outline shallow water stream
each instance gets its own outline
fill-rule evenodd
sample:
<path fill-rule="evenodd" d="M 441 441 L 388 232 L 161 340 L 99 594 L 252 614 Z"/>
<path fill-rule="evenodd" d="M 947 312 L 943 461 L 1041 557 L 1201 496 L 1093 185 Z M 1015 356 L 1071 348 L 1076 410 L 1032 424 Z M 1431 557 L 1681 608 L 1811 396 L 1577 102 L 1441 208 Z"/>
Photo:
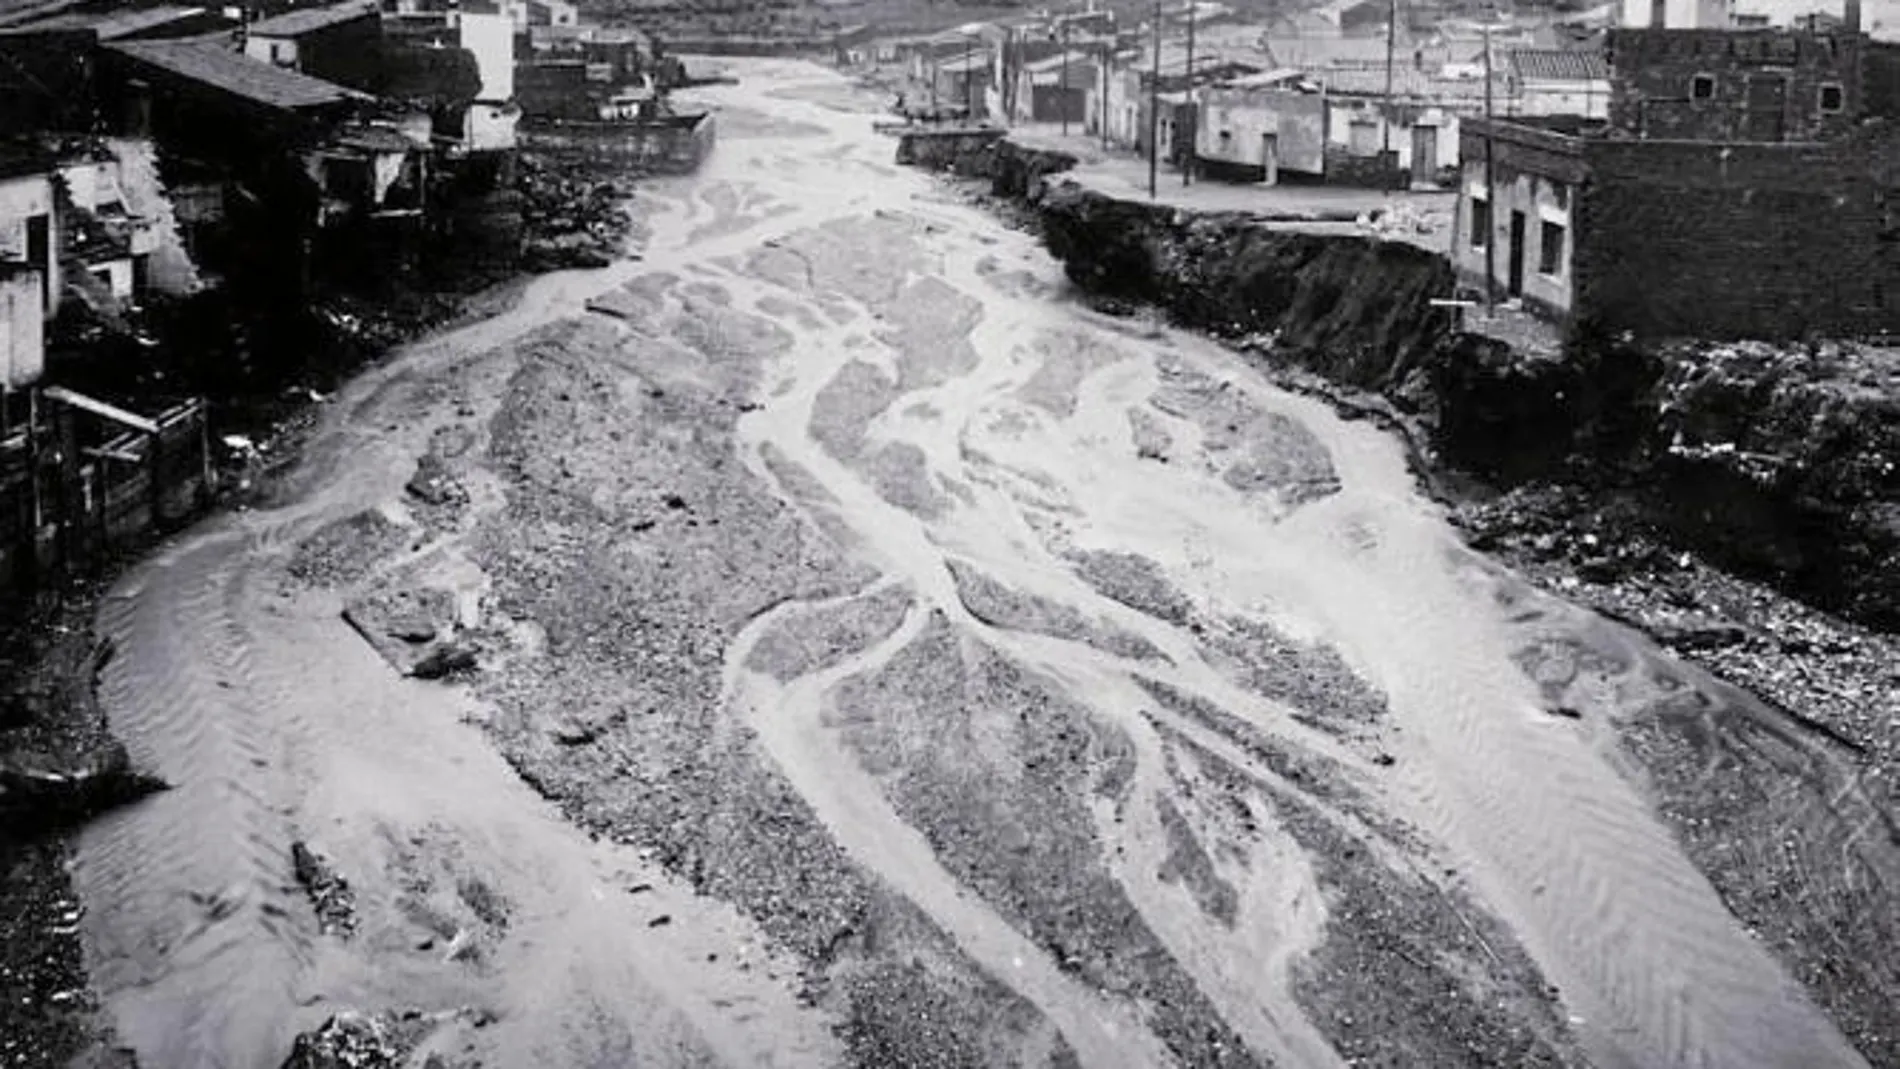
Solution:
<path fill-rule="evenodd" d="M 783 682 L 744 665 L 774 615 L 761 616 L 731 644 L 726 700 L 849 855 L 928 915 L 963 951 L 1046 1016 L 1086 1065 L 1167 1063 L 1136 1006 L 1085 984 L 943 866 L 825 718 L 836 685 L 885 665 L 924 629 L 933 610 L 1050 679 L 1133 740 L 1138 797 L 1171 790 L 1134 673 L 1206 700 L 1368 783 L 1381 810 L 1416 831 L 1445 880 L 1502 921 L 1548 980 L 1590 1060 L 1602 1066 L 1824 1066 L 1862 1063 L 1801 989 L 1728 911 L 1648 807 L 1615 751 L 1614 721 L 1668 690 L 1714 686 L 1641 640 L 1540 595 L 1459 543 L 1437 507 L 1420 495 L 1393 437 L 1271 386 L 1230 353 L 1194 336 L 1081 308 L 1036 242 L 903 170 L 834 74 L 763 61 L 740 68 L 743 84 L 701 93 L 722 108 L 722 143 L 700 176 L 654 184 L 644 261 L 538 279 L 509 314 L 417 344 L 339 394 L 314 441 L 290 505 L 213 519 L 125 577 L 99 621 L 120 651 L 101 681 L 105 705 L 136 760 L 177 786 L 88 830 L 75 865 L 90 962 L 109 1014 L 147 1068 L 276 1065 L 294 1034 L 341 1006 L 498 1006 L 477 1044 L 493 1065 L 837 1064 L 842 1048 L 750 920 L 688 890 L 635 849 L 590 840 L 512 773 L 474 724 L 485 712 L 461 691 L 399 678 L 339 618 L 336 596 L 289 583 L 282 568 L 290 549 L 330 520 L 398 501 L 434 408 L 490 413 L 514 364 L 507 343 L 633 278 L 663 271 L 690 279 L 792 334 L 792 351 L 767 367 L 759 407 L 739 422 L 738 458 L 770 480 L 778 457 L 811 475 L 857 556 L 915 600 L 896 632 L 824 670 Z M 1228 871 L 1244 902 L 1239 924 L 1221 926 L 1155 878 L 1168 838 L 1147 809 L 1101 829 L 1129 898 L 1221 1016 L 1255 1049 L 1289 1065 L 1337 1064 L 1338 1057 L 1291 991 L 1290 967 L 1326 921 L 1314 873 L 1296 861 Z M 1189 629 L 1105 597 L 1077 576 L 1064 551 L 1139 554 L 1206 619 L 1250 619 L 1327 648 L 1386 698 L 1390 714 L 1375 730 L 1331 733 L 1239 684 Z M 1160 655 L 1137 662 L 1093 645 L 980 623 L 959 594 L 952 563 L 1143 641 Z M 347 943 L 322 936 L 290 874 L 290 840 L 317 841 L 342 871 L 357 877 L 369 927 Z M 1522 652 L 1557 636 L 1606 668 L 1582 720 L 1552 716 Z M 826 391 L 855 360 L 897 383 L 849 456 L 820 439 L 846 419 Z M 372 920 L 421 898 L 445 917 L 441 945 L 424 951 Z M 482 929 L 483 887 L 513 905 L 472 968 L 456 938 Z M 888 248 L 856 243 L 843 223 L 902 238 Z"/>

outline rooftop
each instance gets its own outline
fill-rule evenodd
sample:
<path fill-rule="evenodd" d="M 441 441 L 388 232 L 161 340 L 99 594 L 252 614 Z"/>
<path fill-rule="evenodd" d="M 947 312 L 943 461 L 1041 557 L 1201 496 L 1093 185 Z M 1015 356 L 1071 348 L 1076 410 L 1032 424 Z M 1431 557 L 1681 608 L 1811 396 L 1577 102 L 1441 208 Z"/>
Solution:
<path fill-rule="evenodd" d="M 25 34 L 51 31 L 91 29 L 101 41 L 113 40 L 202 15 L 205 8 L 168 5 L 138 10 L 90 13 L 69 11 L 7 27 L 0 32 Z"/>
<path fill-rule="evenodd" d="M 1600 53 L 1592 51 L 1555 49 L 1516 49 L 1508 53 L 1507 66 L 1521 79 L 1567 81 L 1602 81 L 1610 79 L 1610 70 L 1605 57 Z"/>
<path fill-rule="evenodd" d="M 341 86 L 246 57 L 213 40 L 136 40 L 114 42 L 104 47 L 152 67 L 258 103 L 288 110 L 298 110 L 372 98 Z"/>
<path fill-rule="evenodd" d="M 1067 66 L 1080 66 L 1094 62 L 1095 57 L 1073 51 L 1066 54 L 1061 53 L 1031 62 L 1022 64 L 1022 69 L 1034 73 L 1043 73 L 1060 70 Z"/>
<path fill-rule="evenodd" d="M 296 37 L 377 14 L 376 4 L 362 0 L 350 0 L 350 2 L 329 6 L 294 10 L 252 23 L 248 28 L 248 33 L 254 36 L 277 37 Z"/>
<path fill-rule="evenodd" d="M 1434 77 L 1408 66 L 1395 66 L 1391 72 L 1391 94 L 1396 98 L 1415 100 L 1449 101 L 1482 98 L 1484 90 L 1484 79 L 1458 80 Z M 1311 71 L 1308 77 L 1323 85 L 1332 95 L 1382 97 L 1387 93 L 1387 71 L 1375 68 L 1346 68 Z"/>

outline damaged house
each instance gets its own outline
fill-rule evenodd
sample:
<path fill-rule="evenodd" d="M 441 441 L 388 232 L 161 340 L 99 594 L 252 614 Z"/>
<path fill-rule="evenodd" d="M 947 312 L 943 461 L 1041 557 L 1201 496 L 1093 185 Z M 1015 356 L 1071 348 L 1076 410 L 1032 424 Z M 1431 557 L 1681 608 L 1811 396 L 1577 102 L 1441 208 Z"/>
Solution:
<path fill-rule="evenodd" d="M 1467 287 L 1513 300 L 1559 323 L 1642 336 L 1761 337 L 1876 334 L 1900 327 L 1900 94 L 1893 93 L 1900 54 L 1860 33 L 1858 3 L 1850 0 L 1846 24 L 1837 30 L 1626 27 L 1610 33 L 1612 88 L 1607 121 L 1510 119 L 1466 121 L 1454 264 Z M 1660 3 L 1653 18 L 1669 17 Z"/>
<path fill-rule="evenodd" d="M 46 383 L 50 330 L 79 305 L 110 307 L 136 293 L 142 229 L 126 211 L 115 157 L 94 142 L 0 147 L 0 592 L 30 586 L 49 570 L 92 562 L 128 544 L 152 527 L 179 521 L 195 510 L 207 490 L 204 406 L 192 399 L 163 406 L 153 418 Z"/>

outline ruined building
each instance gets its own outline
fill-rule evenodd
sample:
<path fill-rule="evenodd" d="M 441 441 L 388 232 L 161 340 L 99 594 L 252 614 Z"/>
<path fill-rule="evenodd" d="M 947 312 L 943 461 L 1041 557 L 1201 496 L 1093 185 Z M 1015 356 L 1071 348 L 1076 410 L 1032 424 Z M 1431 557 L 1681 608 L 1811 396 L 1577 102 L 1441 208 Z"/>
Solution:
<path fill-rule="evenodd" d="M 1606 121 L 1516 119 L 1466 122 L 1454 263 L 1467 286 L 1520 300 L 1531 310 L 1573 326 L 1639 335 L 1779 338 L 1884 334 L 1900 326 L 1900 92 L 1900 53 L 1860 32 L 1858 0 L 1851 0 L 1841 27 L 1819 30 L 1676 27 L 1667 21 L 1680 5 L 1658 2 L 1645 8 L 1650 25 L 1619 27 L 1610 34 L 1611 98 Z M 1691 5 L 1696 23 L 1715 19 L 1706 5 Z"/>

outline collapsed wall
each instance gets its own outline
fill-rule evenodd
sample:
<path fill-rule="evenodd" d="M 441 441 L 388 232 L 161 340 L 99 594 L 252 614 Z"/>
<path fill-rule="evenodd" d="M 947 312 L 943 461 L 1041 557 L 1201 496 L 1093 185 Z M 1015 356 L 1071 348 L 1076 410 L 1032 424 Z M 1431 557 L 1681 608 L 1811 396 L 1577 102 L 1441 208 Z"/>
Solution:
<path fill-rule="evenodd" d="M 1890 630 L 1900 627 L 1900 356 L 1848 346 L 1634 345 L 1597 338 L 1571 340 L 1561 358 L 1520 352 L 1501 342 L 1461 332 L 1451 313 L 1429 302 L 1453 291 L 1450 263 L 1423 249 L 1356 236 L 1292 232 L 1240 212 L 1198 212 L 1106 196 L 1058 176 L 1074 159 L 1016 145 L 997 134 L 920 132 L 903 137 L 898 161 L 991 180 L 992 192 L 1032 206 L 1049 249 L 1084 292 L 1159 306 L 1179 324 L 1249 343 L 1250 358 L 1306 369 L 1342 385 L 1383 395 L 1424 425 L 1440 462 L 1503 486 L 1548 482 L 1583 487 L 1665 539 L 1740 573 L 1766 579 L 1821 606 Z"/>

